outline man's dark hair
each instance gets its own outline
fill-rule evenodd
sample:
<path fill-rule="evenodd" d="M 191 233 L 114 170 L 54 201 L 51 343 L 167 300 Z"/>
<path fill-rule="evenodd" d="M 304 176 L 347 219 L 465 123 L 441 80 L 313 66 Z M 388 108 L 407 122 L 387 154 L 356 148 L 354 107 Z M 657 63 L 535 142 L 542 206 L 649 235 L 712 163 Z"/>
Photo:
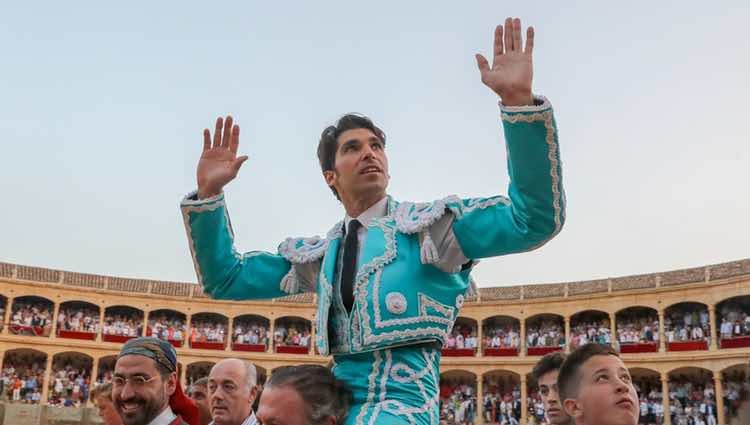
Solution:
<path fill-rule="evenodd" d="M 341 117 L 335 125 L 330 126 L 323 130 L 317 149 L 317 154 L 322 171 L 335 171 L 335 159 L 338 146 L 338 138 L 344 131 L 362 128 L 372 131 L 380 140 L 385 147 L 386 137 L 384 132 L 373 123 L 370 119 L 365 116 L 356 114 L 348 114 Z M 336 198 L 340 200 L 339 196 L 335 188 L 331 188 Z"/>
<path fill-rule="evenodd" d="M 566 358 L 566 356 L 563 352 L 557 351 L 558 352 L 549 353 L 540 359 L 534 367 L 531 372 L 533 379 L 538 382 L 541 377 L 549 372 L 559 370 L 561 366 Z"/>
<path fill-rule="evenodd" d="M 188 390 L 190 396 L 192 396 L 192 393 L 196 387 L 202 386 L 207 388 L 208 386 L 208 378 L 209 377 L 205 376 L 200 378 L 193 382 L 190 386 Z"/>
<path fill-rule="evenodd" d="M 276 388 L 290 388 L 297 392 L 307 405 L 307 419 L 310 425 L 316 425 L 323 424 L 326 418 L 333 416 L 338 424 L 343 424 L 348 412 L 351 401 L 351 393 L 341 381 L 337 380 L 331 371 L 324 366 L 316 365 L 299 365 L 282 367 L 275 370 L 265 385 L 265 390 Z"/>
<path fill-rule="evenodd" d="M 586 361 L 592 357 L 600 355 L 611 355 L 619 358 L 619 354 L 610 346 L 597 343 L 590 343 L 580 347 L 567 356 L 560 368 L 557 381 L 561 402 L 577 394 L 578 390 L 578 384 L 580 380 L 579 371 L 581 367 Z"/>

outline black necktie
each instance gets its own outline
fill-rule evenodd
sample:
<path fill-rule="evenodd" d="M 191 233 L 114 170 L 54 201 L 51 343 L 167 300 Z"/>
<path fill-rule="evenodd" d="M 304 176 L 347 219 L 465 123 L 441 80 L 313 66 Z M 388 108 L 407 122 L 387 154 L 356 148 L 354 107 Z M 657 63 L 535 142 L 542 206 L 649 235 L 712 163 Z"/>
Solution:
<path fill-rule="evenodd" d="M 342 300 L 347 312 L 351 312 L 353 304 L 353 285 L 357 267 L 357 260 L 359 248 L 358 245 L 358 229 L 363 225 L 356 219 L 350 221 L 346 234 L 342 260 L 341 283 L 341 288 Z"/>

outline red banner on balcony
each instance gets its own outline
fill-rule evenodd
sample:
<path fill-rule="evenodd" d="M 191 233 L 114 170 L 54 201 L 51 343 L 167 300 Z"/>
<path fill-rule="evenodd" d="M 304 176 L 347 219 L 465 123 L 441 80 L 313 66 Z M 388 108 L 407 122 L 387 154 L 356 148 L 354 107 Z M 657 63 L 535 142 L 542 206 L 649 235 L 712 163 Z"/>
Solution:
<path fill-rule="evenodd" d="M 672 351 L 687 351 L 708 350 L 708 345 L 707 341 L 703 340 L 704 341 L 689 341 L 667 342 L 667 350 L 671 352 Z"/>
<path fill-rule="evenodd" d="M 96 333 L 90 332 L 80 332 L 76 331 L 58 330 L 58 337 L 65 338 L 77 339 L 86 340 L 96 340 Z"/>
<path fill-rule="evenodd" d="M 442 348 L 442 355 L 448 357 L 452 357 L 475 356 L 475 350 L 470 348 L 466 348 L 462 349 L 454 348 L 451 349 L 447 348 Z"/>
<path fill-rule="evenodd" d="M 527 350 L 527 354 L 530 356 L 543 356 L 547 354 L 552 352 L 561 351 L 563 347 L 555 346 L 544 346 L 542 347 L 529 347 Z"/>
<path fill-rule="evenodd" d="M 485 348 L 483 352 L 484 357 L 485 356 L 510 357 L 518 356 L 518 348 Z"/>
<path fill-rule="evenodd" d="M 645 343 L 623 344 L 620 345 L 620 353 L 647 353 L 658 352 L 658 343 L 654 342 L 650 343 Z"/>
<path fill-rule="evenodd" d="M 266 352 L 266 346 L 262 344 L 248 344 L 232 343 L 232 350 L 236 351 L 253 352 Z"/>
<path fill-rule="evenodd" d="M 197 349 L 220 350 L 224 350 L 225 346 L 223 342 L 192 341 L 190 344 L 191 348 Z"/>
<path fill-rule="evenodd" d="M 739 337 L 724 339 L 720 339 L 720 348 L 741 348 L 750 347 L 750 336 L 742 336 L 744 337 Z"/>
<path fill-rule="evenodd" d="M 309 354 L 309 347 L 301 346 L 280 345 L 276 347 L 276 353 L 299 354 Z"/>
<path fill-rule="evenodd" d="M 124 343 L 131 339 L 136 338 L 138 337 L 134 336 L 129 336 L 110 334 L 103 334 L 102 337 L 103 341 L 107 342 L 120 343 Z"/>
<path fill-rule="evenodd" d="M 35 336 L 44 336 L 44 328 L 37 326 L 30 326 L 14 324 L 10 324 L 9 327 L 10 332 L 14 334 L 27 333 L 33 334 Z"/>

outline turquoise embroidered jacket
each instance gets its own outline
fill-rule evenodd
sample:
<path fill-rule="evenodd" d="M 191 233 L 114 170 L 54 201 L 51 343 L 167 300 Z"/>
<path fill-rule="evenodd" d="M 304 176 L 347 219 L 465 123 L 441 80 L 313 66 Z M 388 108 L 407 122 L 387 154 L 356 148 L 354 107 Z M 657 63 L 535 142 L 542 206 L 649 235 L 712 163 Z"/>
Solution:
<path fill-rule="evenodd" d="M 355 301 L 350 315 L 345 311 L 336 282 L 337 255 L 343 233 L 343 222 L 338 222 L 324 238 L 289 238 L 280 244 L 277 253 L 254 251 L 242 254 L 234 250 L 234 238 L 223 195 L 197 200 L 193 194 L 184 199 L 181 206 L 190 248 L 199 282 L 212 298 L 239 300 L 270 298 L 311 291 L 317 293 L 316 344 L 321 355 L 355 353 L 431 341 L 444 342 L 456 318 L 470 284 L 469 274 L 474 260 L 534 249 L 544 244 L 561 230 L 565 217 L 561 170 L 556 126 L 551 106 L 545 98 L 538 98 L 540 105 L 524 107 L 500 107 L 508 153 L 509 197 L 461 199 L 454 196 L 428 203 L 398 202 L 389 198 L 387 215 L 373 220 L 369 225 L 354 284 Z M 469 262 L 463 266 L 441 264 L 440 254 L 445 243 L 455 243 Z"/>

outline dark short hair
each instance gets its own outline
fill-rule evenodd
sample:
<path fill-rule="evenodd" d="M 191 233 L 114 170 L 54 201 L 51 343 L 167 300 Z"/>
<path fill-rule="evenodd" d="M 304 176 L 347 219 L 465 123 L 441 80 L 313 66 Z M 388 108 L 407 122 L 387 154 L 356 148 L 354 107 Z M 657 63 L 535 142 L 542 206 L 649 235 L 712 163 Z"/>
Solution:
<path fill-rule="evenodd" d="M 329 126 L 323 130 L 317 149 L 317 154 L 322 171 L 335 171 L 335 159 L 338 148 L 338 138 L 344 131 L 363 128 L 372 131 L 377 136 L 385 147 L 386 139 L 385 133 L 372 122 L 368 117 L 357 114 L 346 114 L 339 119 L 335 125 Z M 330 187 L 337 199 L 340 199 L 338 194 L 334 187 Z"/>
<path fill-rule="evenodd" d="M 341 381 L 337 380 L 331 371 L 324 366 L 307 364 L 309 365 L 287 366 L 275 370 L 265 385 L 265 390 L 276 388 L 290 388 L 297 392 L 307 405 L 307 421 L 312 425 L 323 424 L 326 418 L 333 416 L 338 424 L 342 424 L 346 418 L 351 402 L 351 393 Z"/>
<path fill-rule="evenodd" d="M 559 370 L 564 361 L 566 356 L 563 352 L 557 351 L 558 352 L 548 353 L 537 362 L 531 372 L 533 379 L 538 382 L 540 378 L 549 372 Z"/>
<path fill-rule="evenodd" d="M 561 402 L 577 394 L 578 390 L 578 384 L 580 380 L 579 371 L 582 365 L 591 357 L 603 355 L 611 355 L 619 358 L 619 355 L 611 346 L 597 343 L 589 343 L 580 347 L 567 356 L 560 368 L 557 381 Z"/>

